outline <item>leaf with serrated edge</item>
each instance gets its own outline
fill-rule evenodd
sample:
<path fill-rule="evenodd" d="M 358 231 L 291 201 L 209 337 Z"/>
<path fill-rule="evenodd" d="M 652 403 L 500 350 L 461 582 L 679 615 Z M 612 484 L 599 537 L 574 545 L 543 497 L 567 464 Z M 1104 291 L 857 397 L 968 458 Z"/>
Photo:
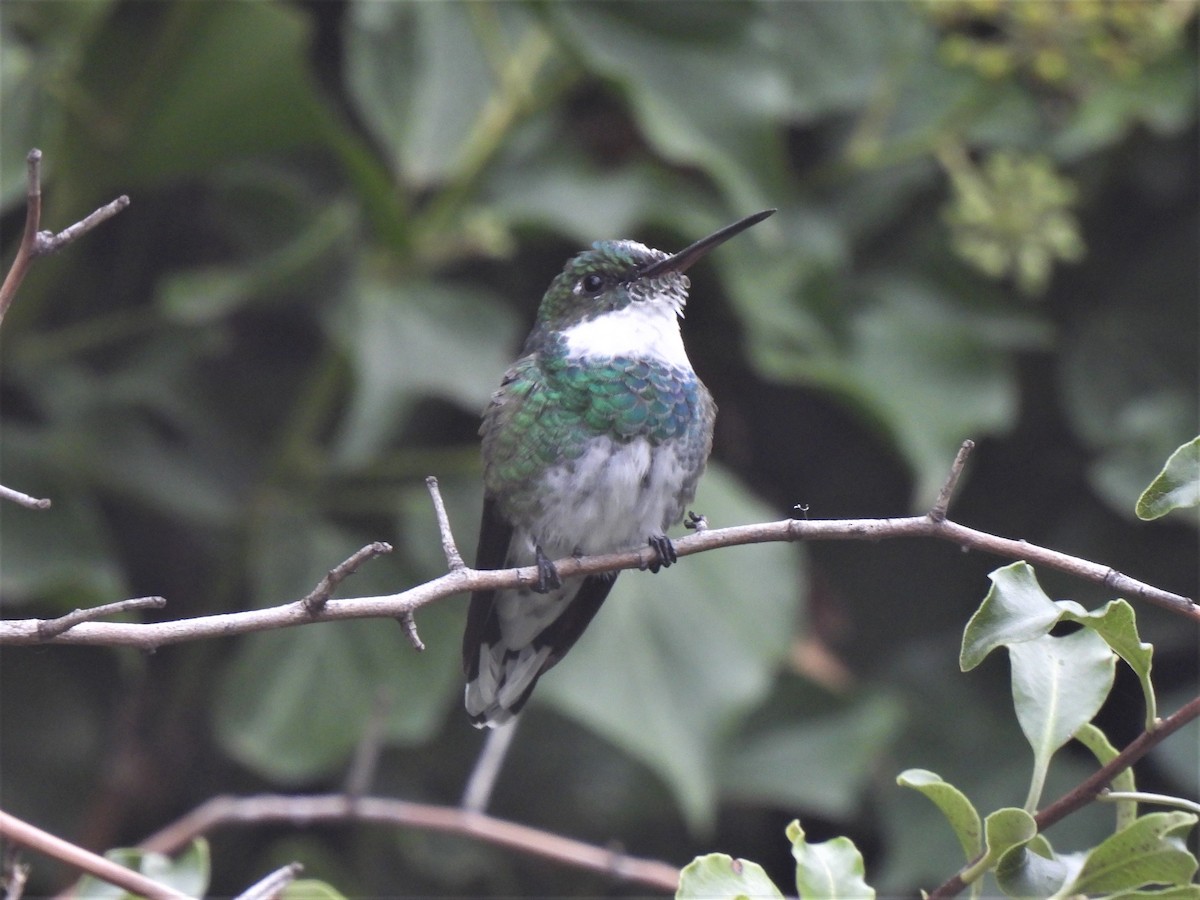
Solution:
<path fill-rule="evenodd" d="M 1088 853 L 1085 863 L 1064 893 L 1075 894 L 1103 894 L 1138 888 L 1148 884 L 1182 885 L 1192 878 L 1197 869 L 1197 860 L 1186 848 L 1184 837 L 1197 821 L 1196 814 L 1172 811 L 1148 814 L 1138 819 L 1129 827 L 1112 835 Z"/>
<path fill-rule="evenodd" d="M 993 584 L 983 602 L 971 618 L 965 628 L 960 656 L 960 669 L 965 672 L 977 667 L 991 651 L 1000 646 L 1031 640 L 1047 632 L 1059 620 L 1061 613 L 1054 601 L 1043 592 L 1036 579 L 1033 568 L 1024 562 L 1017 562 L 991 572 L 988 577 Z"/>
<path fill-rule="evenodd" d="M 692 898 L 696 900 L 708 900 L 715 897 L 760 897 L 783 898 L 782 894 L 759 864 L 745 860 L 735 859 L 726 854 L 714 853 L 696 858 L 681 871 L 679 886 L 676 893 L 677 900 Z"/>
<path fill-rule="evenodd" d="M 1161 472 L 1139 497 L 1135 509 L 1136 515 L 1143 520 L 1156 519 L 1175 509 L 1200 506 L 1200 436 L 1181 446 L 1170 456 Z"/>
<path fill-rule="evenodd" d="M 864 880 L 864 863 L 860 852 L 848 838 L 838 837 L 819 843 L 809 843 L 797 819 L 787 826 L 786 834 L 792 842 L 792 854 L 797 863 L 796 880 L 798 895 L 802 900 L 840 900 L 852 898 L 875 899 L 875 891 Z"/>
<path fill-rule="evenodd" d="M 899 775 L 896 781 L 899 785 L 912 788 L 922 794 L 937 806 L 945 816 L 958 839 L 968 861 L 973 860 L 982 850 L 982 822 L 976 809 L 967 797 L 956 787 L 946 782 L 938 774 L 922 769 L 909 769 Z"/>

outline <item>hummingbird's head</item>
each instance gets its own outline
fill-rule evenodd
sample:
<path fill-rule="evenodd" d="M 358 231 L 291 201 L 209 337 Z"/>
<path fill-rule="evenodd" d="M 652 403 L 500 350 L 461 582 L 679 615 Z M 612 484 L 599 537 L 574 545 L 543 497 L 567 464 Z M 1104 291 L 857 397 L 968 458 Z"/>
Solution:
<path fill-rule="evenodd" d="M 634 319 L 674 319 L 682 314 L 690 284 L 685 272 L 708 251 L 776 212 L 770 209 L 742 219 L 696 242 L 678 253 L 671 255 L 630 240 L 600 241 L 571 259 L 551 284 L 542 301 L 530 343 L 537 343 L 548 334 L 567 331 L 575 326 L 610 314 L 628 311 L 627 317 Z"/>
<path fill-rule="evenodd" d="M 669 258 L 667 254 L 631 240 L 597 241 L 591 249 L 581 252 L 566 263 L 563 270 L 552 282 L 539 309 L 537 325 L 539 329 L 562 331 L 582 322 L 625 309 L 633 303 L 645 306 L 644 314 L 678 315 L 686 302 L 689 280 L 681 271 L 668 270 L 649 276 L 642 275 L 654 265 Z"/>

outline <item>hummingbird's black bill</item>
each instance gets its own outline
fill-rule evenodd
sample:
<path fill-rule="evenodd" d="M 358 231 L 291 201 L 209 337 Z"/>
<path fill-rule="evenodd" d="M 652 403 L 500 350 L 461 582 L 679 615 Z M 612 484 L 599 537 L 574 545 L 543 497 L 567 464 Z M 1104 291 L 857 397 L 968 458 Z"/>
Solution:
<path fill-rule="evenodd" d="M 719 230 L 708 236 L 697 241 L 679 252 L 652 264 L 638 273 L 638 277 L 655 277 L 668 272 L 683 273 L 708 252 L 734 236 L 773 215 L 777 210 L 773 208 L 750 215 Z"/>

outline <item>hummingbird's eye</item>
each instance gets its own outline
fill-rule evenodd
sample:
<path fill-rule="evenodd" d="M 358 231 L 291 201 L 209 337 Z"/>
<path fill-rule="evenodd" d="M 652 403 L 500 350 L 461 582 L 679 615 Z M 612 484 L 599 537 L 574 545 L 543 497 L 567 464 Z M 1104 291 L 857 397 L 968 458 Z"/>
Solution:
<path fill-rule="evenodd" d="M 579 287 L 584 293 L 591 294 L 599 293 L 604 284 L 604 278 L 598 274 L 592 273 L 583 277 L 579 283 Z"/>

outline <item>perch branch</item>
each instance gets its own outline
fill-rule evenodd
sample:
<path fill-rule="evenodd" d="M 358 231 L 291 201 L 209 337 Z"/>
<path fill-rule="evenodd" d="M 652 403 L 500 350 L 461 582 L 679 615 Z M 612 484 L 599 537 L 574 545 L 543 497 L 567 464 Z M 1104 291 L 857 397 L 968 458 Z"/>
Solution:
<path fill-rule="evenodd" d="M 49 856 L 107 883 L 115 885 L 133 894 L 155 900 L 180 900 L 186 896 L 139 873 L 60 838 L 0 810 L 0 836 L 29 849 Z"/>
<path fill-rule="evenodd" d="M 171 854 L 188 845 L 194 838 L 220 827 L 235 825 L 289 824 L 303 828 L 316 823 L 367 823 L 397 827 L 409 827 L 470 837 L 510 849 L 671 893 L 678 887 L 679 869 L 664 862 L 635 857 L 531 827 L 458 808 L 417 803 L 381 797 L 349 797 L 342 794 L 305 796 L 265 795 L 242 797 L 216 796 L 139 844 L 142 849 Z"/>
<path fill-rule="evenodd" d="M 38 633 L 39 619 L 0 620 L 0 646 L 48 643 L 102 646 L 130 646 L 147 650 L 178 643 L 323 622 L 380 617 L 405 618 L 427 604 L 464 592 L 512 588 L 537 584 L 537 566 L 503 570 L 477 570 L 465 567 L 396 594 L 331 600 L 313 614 L 301 600 L 273 607 L 154 623 L 85 622 L 47 641 Z M 938 538 L 966 548 L 1055 569 L 1101 584 L 1119 596 L 1152 603 L 1200 623 L 1200 607 L 1189 598 L 1149 585 L 1102 565 L 1023 541 L 999 537 L 946 520 L 939 522 L 928 515 L 902 518 L 834 520 L 788 520 L 707 530 L 675 540 L 676 553 L 682 557 L 726 547 L 765 542 L 808 540 L 856 540 L 872 542 L 897 538 Z M 638 550 L 577 558 L 568 556 L 554 563 L 561 577 L 647 567 L 658 558 L 650 547 Z"/>

